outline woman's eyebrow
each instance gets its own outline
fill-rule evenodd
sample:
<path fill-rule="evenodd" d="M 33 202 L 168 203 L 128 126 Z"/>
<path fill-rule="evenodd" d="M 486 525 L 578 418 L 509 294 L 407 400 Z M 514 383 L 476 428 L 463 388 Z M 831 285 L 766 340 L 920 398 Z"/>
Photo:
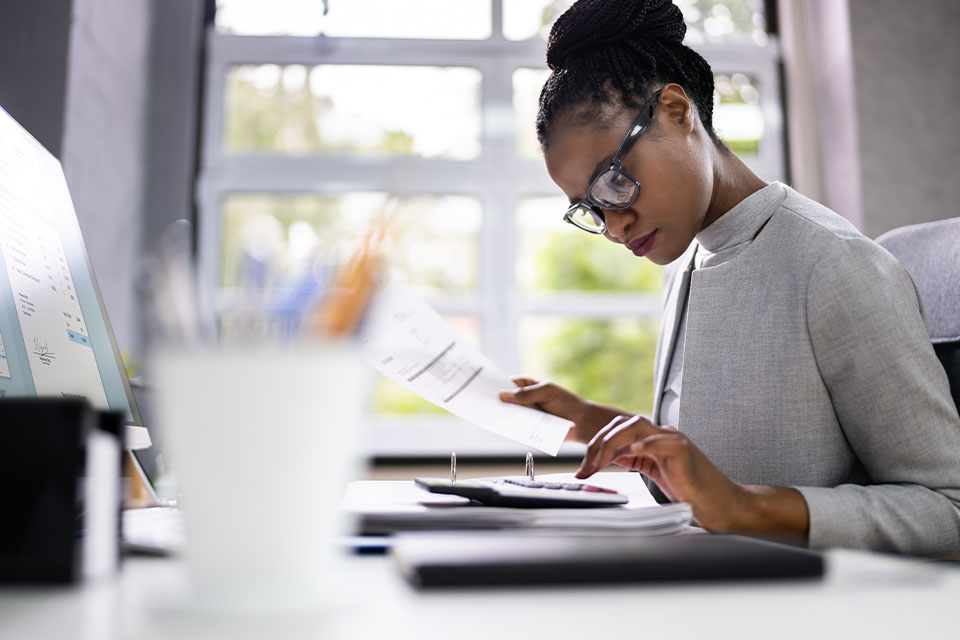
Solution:
<path fill-rule="evenodd" d="M 591 185 L 594 180 L 600 175 L 600 173 L 610 165 L 615 154 L 615 152 L 599 161 L 591 175 L 587 181 L 587 189 Z M 568 198 L 570 206 L 582 201 L 584 198 Z"/>
<path fill-rule="evenodd" d="M 597 164 L 587 183 L 588 189 L 591 183 L 600 175 L 600 173 L 604 170 L 609 167 L 615 155 L 615 152 L 610 154 L 606 157 L 597 163 Z"/>

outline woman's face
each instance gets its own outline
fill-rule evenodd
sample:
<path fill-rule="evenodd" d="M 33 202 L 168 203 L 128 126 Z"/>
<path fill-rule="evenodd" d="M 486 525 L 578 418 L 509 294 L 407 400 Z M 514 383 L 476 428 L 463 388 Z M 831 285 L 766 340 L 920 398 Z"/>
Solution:
<path fill-rule="evenodd" d="M 676 260 L 688 247 L 697 233 L 710 222 L 707 215 L 713 192 L 712 142 L 703 130 L 683 92 L 677 85 L 667 85 L 656 108 L 653 126 L 641 135 L 622 163 L 622 168 L 640 184 L 639 194 L 633 205 L 624 210 L 603 210 L 607 226 L 605 236 L 611 241 L 624 245 L 639 257 L 646 257 L 656 264 L 664 265 Z M 610 112 L 611 118 L 604 118 L 607 124 L 582 123 L 584 119 L 561 114 L 551 128 L 545 154 L 546 167 L 551 177 L 574 204 L 584 198 L 593 176 L 608 166 L 639 111 L 620 109 Z"/>

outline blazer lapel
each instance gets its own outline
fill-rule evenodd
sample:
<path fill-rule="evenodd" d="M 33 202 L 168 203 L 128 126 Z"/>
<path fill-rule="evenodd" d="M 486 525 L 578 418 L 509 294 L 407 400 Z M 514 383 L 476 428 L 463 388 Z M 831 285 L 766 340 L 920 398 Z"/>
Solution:
<path fill-rule="evenodd" d="M 691 247 L 678 261 L 685 266 L 682 272 L 675 274 L 669 285 L 668 294 L 665 303 L 655 359 L 655 367 L 654 406 L 652 419 L 655 424 L 660 424 L 660 409 L 661 399 L 672 357 L 678 329 L 687 297 L 697 244 L 695 241 Z"/>

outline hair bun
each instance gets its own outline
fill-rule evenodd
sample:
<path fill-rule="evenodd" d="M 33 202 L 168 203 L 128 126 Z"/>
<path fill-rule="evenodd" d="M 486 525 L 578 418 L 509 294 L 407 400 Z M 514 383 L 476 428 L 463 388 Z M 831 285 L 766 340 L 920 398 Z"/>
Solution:
<path fill-rule="evenodd" d="M 549 34 L 546 54 L 548 66 L 553 70 L 563 70 L 569 57 L 587 54 L 591 51 L 630 41 L 655 40 L 681 44 L 687 29 L 681 10 L 669 0 L 578 0 L 556 20 Z"/>

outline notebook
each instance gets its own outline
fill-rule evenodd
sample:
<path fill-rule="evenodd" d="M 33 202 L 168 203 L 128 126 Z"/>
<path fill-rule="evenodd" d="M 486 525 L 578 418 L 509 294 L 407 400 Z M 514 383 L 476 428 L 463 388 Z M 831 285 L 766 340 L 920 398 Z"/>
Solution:
<path fill-rule="evenodd" d="M 784 545 L 737 536 L 697 533 L 655 537 L 631 535 L 546 535 L 539 533 L 472 532 L 468 533 L 407 533 L 396 536 L 391 554 L 398 568 L 413 585 L 423 588 L 468 586 L 545 585 L 586 583 L 648 583 L 763 579 L 818 578 L 823 575 L 823 558 L 817 553 Z"/>

